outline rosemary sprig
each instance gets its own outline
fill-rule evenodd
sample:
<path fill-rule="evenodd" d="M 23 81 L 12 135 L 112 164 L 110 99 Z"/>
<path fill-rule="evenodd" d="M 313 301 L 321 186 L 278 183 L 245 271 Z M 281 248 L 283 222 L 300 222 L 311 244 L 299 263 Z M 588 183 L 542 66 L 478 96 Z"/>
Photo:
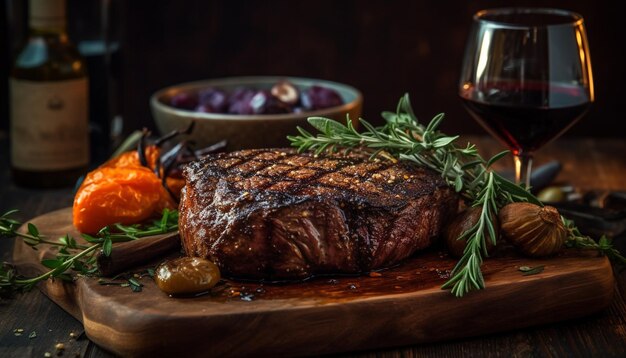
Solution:
<path fill-rule="evenodd" d="M 486 248 L 487 237 L 491 237 L 495 244 L 496 237 L 493 219 L 504 205 L 514 202 L 526 201 L 539 205 L 543 205 L 538 199 L 524 188 L 504 178 L 490 169 L 491 165 L 509 152 L 504 151 L 487 160 L 482 158 L 473 144 L 460 147 L 455 144 L 459 136 L 448 136 L 437 130 L 444 116 L 442 113 L 436 116 L 425 126 L 419 123 L 411 106 L 407 93 L 400 100 L 395 112 L 383 112 L 382 115 L 386 122 L 385 126 L 375 127 L 363 119 L 359 120 L 365 130 L 358 132 L 348 118 L 346 125 L 326 118 L 312 117 L 307 121 L 321 133 L 314 135 L 302 128 L 298 128 L 300 135 L 288 137 L 292 145 L 300 151 L 312 150 L 319 154 L 325 151 L 350 150 L 354 148 L 365 148 L 372 151 L 372 156 L 390 157 L 411 161 L 438 172 L 452 188 L 473 206 L 481 206 L 482 212 L 477 223 L 460 237 L 467 240 L 466 248 L 462 257 L 453 269 L 450 279 L 441 287 L 445 289 L 450 288 L 452 293 L 459 297 L 473 290 L 484 288 L 484 281 L 480 268 L 484 257 L 488 256 Z M 616 250 L 608 247 L 608 243 L 597 244 L 591 239 L 585 240 L 572 229 L 569 245 L 596 249 L 610 257 L 623 258 Z"/>
<path fill-rule="evenodd" d="M 496 233 L 496 229 L 491 218 L 497 215 L 498 207 L 496 203 L 497 194 L 497 185 L 495 181 L 493 172 L 489 172 L 486 184 L 481 192 L 475 200 L 475 204 L 482 206 L 481 214 L 477 223 L 471 228 L 463 234 L 459 240 L 467 240 L 466 248 L 463 255 L 452 271 L 451 279 L 442 286 L 443 289 L 452 288 L 451 293 L 458 297 L 462 296 L 471 290 L 484 288 L 484 279 L 480 267 L 483 260 L 483 256 L 488 256 L 487 249 L 487 244 L 485 234 L 488 234 L 495 246 Z"/>
<path fill-rule="evenodd" d="M 44 259 L 40 263 L 51 270 L 41 275 L 30 278 L 20 277 L 14 267 L 6 263 L 0 265 L 0 297 L 8 297 L 17 292 L 29 290 L 36 284 L 49 278 L 56 278 L 70 281 L 74 279 L 67 272 L 71 270 L 79 274 L 87 276 L 94 275 L 97 271 L 96 254 L 100 249 L 106 256 L 110 255 L 113 243 L 135 240 L 142 237 L 176 231 L 178 227 L 178 211 L 165 209 L 162 214 L 161 218 L 147 225 L 134 225 L 126 226 L 118 224 L 103 228 L 96 236 L 84 234 L 80 235 L 89 245 L 78 244 L 74 238 L 67 234 L 54 241 L 47 240 L 31 222 L 27 224 L 27 233 L 18 232 L 21 223 L 10 217 L 18 211 L 12 210 L 0 216 L 0 237 L 20 237 L 27 245 L 36 250 L 40 244 L 51 245 L 57 249 L 58 253 L 54 259 Z M 135 291 L 140 291 L 141 285 L 137 285 L 131 282 L 130 287 Z"/>

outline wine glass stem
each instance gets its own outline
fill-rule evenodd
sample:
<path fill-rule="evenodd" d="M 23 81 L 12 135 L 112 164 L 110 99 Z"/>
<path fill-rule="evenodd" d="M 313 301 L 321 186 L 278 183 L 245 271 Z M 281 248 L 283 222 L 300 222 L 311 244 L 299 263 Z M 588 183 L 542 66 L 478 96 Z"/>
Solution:
<path fill-rule="evenodd" d="M 515 165 L 515 180 L 517 184 L 523 183 L 527 187 L 525 188 L 530 188 L 530 180 L 532 164 L 532 154 L 522 153 L 514 157 Z"/>

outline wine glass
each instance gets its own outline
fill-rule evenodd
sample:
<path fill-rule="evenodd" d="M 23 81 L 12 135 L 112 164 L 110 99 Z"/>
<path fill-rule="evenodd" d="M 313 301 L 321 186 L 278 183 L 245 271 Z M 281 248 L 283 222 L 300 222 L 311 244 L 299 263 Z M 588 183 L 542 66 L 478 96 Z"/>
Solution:
<path fill-rule="evenodd" d="M 562 134 L 584 115 L 594 100 L 593 78 L 586 33 L 582 16 L 566 10 L 538 8 L 502 8 L 479 11 L 475 14 L 465 53 L 459 87 L 459 94 L 467 110 L 488 132 L 508 146 L 514 155 L 515 162 L 516 182 L 529 186 L 533 152 Z"/>

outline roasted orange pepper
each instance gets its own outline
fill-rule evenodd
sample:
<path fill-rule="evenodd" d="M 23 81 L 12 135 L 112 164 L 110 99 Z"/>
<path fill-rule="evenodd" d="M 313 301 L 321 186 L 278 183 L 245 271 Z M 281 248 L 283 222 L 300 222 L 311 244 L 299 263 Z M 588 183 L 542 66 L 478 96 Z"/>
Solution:
<path fill-rule="evenodd" d="M 76 194 L 73 207 L 73 224 L 80 232 L 94 234 L 107 225 L 118 223 L 127 225 L 141 222 L 151 217 L 160 215 L 164 208 L 176 208 L 177 204 L 170 194 L 163 186 L 159 177 L 153 172 L 159 156 L 159 148 L 150 145 L 145 151 L 149 168 L 141 165 L 137 151 L 127 152 L 110 160 L 87 175 Z M 184 183 L 183 178 L 167 178 L 167 186 L 177 197 Z"/>

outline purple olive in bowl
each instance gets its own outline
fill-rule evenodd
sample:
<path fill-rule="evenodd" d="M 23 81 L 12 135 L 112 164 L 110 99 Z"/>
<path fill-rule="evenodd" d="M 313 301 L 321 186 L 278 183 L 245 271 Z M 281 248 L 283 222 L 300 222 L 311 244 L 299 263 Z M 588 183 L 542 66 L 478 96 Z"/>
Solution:
<path fill-rule="evenodd" d="M 198 147 L 209 145 L 225 138 L 228 142 L 228 150 L 234 150 L 250 148 L 281 147 L 290 145 L 285 136 L 297 134 L 297 126 L 312 130 L 307 121 L 308 117 L 320 116 L 335 119 L 345 124 L 347 114 L 354 125 L 358 126 L 362 105 L 362 95 L 358 90 L 348 85 L 323 80 L 291 77 L 267 76 L 269 77 L 234 77 L 186 83 L 165 88 L 154 93 L 150 100 L 151 110 L 159 132 L 166 133 L 179 128 L 184 128 L 193 121 L 195 125 L 193 133 L 182 139 L 194 141 Z M 179 95 L 181 99 L 192 98 L 195 93 L 198 102 L 195 107 L 178 108 L 172 105 L 172 100 Z M 341 103 L 331 107 L 318 109 L 321 104 L 338 104 L 337 98 L 341 99 Z M 307 106 L 305 96 L 310 93 L 309 98 L 314 98 L 313 103 Z M 286 83 L 294 88 L 275 88 Z M 319 88 L 333 90 L 336 95 L 330 93 Z M 219 93 L 225 93 L 225 105 Z"/>
<path fill-rule="evenodd" d="M 270 90 L 247 87 L 239 87 L 230 92 L 212 87 L 205 88 L 195 92 L 181 92 L 171 98 L 169 104 L 179 109 L 189 110 L 194 109 L 198 112 L 246 115 L 257 114 L 267 114 L 298 113 L 334 107 L 344 104 L 343 98 L 335 89 L 318 85 L 313 85 L 301 91 L 292 83 L 286 80 L 282 80 L 273 85 Z"/>

